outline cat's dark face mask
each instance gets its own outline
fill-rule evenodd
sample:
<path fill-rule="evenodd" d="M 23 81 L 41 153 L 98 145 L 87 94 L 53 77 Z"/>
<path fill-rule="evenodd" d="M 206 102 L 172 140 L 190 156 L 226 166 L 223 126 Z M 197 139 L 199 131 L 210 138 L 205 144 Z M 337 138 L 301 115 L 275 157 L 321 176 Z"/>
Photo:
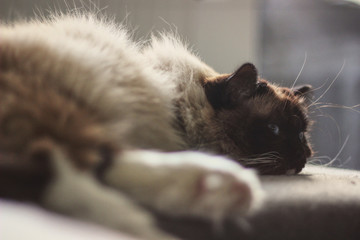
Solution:
<path fill-rule="evenodd" d="M 312 154 L 307 138 L 308 122 L 306 110 L 306 95 L 312 87 L 304 86 L 293 89 L 278 87 L 258 78 L 257 70 L 253 64 L 248 63 L 243 65 L 233 75 L 224 75 L 210 81 L 205 82 L 204 87 L 206 95 L 215 112 L 214 118 L 225 136 L 219 136 L 223 141 L 219 150 L 221 154 L 225 154 L 238 161 L 245 166 L 257 168 L 261 174 L 292 174 L 299 173 L 305 165 L 306 161 Z"/>

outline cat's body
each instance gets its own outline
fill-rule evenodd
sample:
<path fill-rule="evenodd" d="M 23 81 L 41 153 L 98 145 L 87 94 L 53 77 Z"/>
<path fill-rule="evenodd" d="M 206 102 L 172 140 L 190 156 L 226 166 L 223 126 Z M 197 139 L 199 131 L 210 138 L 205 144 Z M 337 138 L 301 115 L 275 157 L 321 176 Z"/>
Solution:
<path fill-rule="evenodd" d="M 194 152 L 176 152 L 182 150 L 203 150 L 229 156 L 238 161 L 278 150 L 271 147 L 254 150 L 243 141 L 258 141 L 233 135 L 237 132 L 236 123 L 243 129 L 247 116 L 271 114 L 271 107 L 276 109 L 276 101 L 291 100 L 287 107 L 296 114 L 303 114 L 301 94 L 308 89 L 301 88 L 298 92 L 269 85 L 262 79 L 260 86 L 254 66 L 247 63 L 233 74 L 220 75 L 197 58 L 173 37 L 164 36 L 152 39 L 150 44 L 142 46 L 129 40 L 125 30 L 91 16 L 74 16 L 60 16 L 48 21 L 26 23 L 0 27 L 0 157 L 1 167 L 10 162 L 17 162 L 15 167 L 30 166 L 43 174 L 35 194 L 21 194 L 15 190 L 7 191 L 1 186 L 1 196 L 36 201 L 51 209 L 93 221 L 151 239 L 168 239 L 172 238 L 156 230 L 149 214 L 135 203 L 140 203 L 167 214 L 196 216 L 219 220 L 234 213 L 242 214 L 257 206 L 261 196 L 260 186 L 253 172 L 227 159 Z M 306 146 L 294 164 L 286 162 L 283 156 L 275 166 L 273 173 L 300 172 L 311 150 Z M 242 105 L 243 113 L 237 114 L 239 107 L 236 101 L 246 102 L 247 106 Z M 260 106 L 249 114 L 249 106 L 257 101 Z M 274 98 L 273 107 L 265 98 L 268 94 Z M 21 192 L 21 181 L 12 179 L 9 174 L 9 181 L 18 181 L 17 186 Z M 296 136 L 306 131 L 306 126 L 301 126 L 302 130 L 296 131 Z M 306 125 L 305 116 L 297 124 Z M 253 97 L 253 89 L 261 93 Z M 261 106 L 263 100 L 270 106 Z M 273 172 L 266 167 L 263 172 Z"/>

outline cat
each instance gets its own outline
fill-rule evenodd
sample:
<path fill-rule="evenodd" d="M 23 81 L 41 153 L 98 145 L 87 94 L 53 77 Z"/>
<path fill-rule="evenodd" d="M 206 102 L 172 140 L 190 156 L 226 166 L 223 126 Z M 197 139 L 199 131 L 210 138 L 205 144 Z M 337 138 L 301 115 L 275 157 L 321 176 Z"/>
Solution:
<path fill-rule="evenodd" d="M 125 28 L 93 14 L 59 14 L 46 19 L 0 25 L 0 197 L 34 202 L 48 209 L 120 230 L 145 239 L 177 239 L 158 228 L 152 216 L 144 207 L 175 216 L 193 216 L 218 222 L 227 217 L 242 216 L 260 207 L 264 195 L 255 171 L 243 167 L 255 167 L 258 172 L 266 174 L 294 174 L 300 172 L 311 153 L 311 148 L 307 141 L 308 122 L 306 111 L 306 96 L 312 87 L 304 86 L 292 89 L 277 86 L 259 77 L 255 65 L 246 62 L 232 74 L 220 74 L 204 63 L 173 35 L 165 34 L 152 37 L 149 43 L 136 42 L 131 40 Z"/>

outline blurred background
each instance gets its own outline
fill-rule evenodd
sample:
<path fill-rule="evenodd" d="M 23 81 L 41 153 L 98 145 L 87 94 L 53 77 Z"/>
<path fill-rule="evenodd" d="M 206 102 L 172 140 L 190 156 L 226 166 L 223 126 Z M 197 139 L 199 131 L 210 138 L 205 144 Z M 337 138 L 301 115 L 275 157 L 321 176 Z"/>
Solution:
<path fill-rule="evenodd" d="M 256 64 L 262 76 L 270 81 L 290 87 L 295 82 L 299 84 L 309 83 L 314 86 L 313 98 L 310 109 L 314 123 L 311 135 L 316 154 L 313 163 L 324 164 L 344 168 L 360 169 L 360 93 L 360 21 L 360 0 L 184 0 L 91 0 L 60 0 L 56 1 L 42 0 L 0 0 L 0 21 L 10 21 L 33 17 L 41 13 L 47 15 L 50 9 L 66 9 L 75 7 L 96 9 L 102 13 L 114 17 L 116 21 L 123 22 L 134 30 L 134 38 L 146 38 L 151 32 L 160 30 L 177 31 L 182 37 L 198 54 L 207 63 L 219 72 L 231 72 L 242 63 L 250 61 Z"/>

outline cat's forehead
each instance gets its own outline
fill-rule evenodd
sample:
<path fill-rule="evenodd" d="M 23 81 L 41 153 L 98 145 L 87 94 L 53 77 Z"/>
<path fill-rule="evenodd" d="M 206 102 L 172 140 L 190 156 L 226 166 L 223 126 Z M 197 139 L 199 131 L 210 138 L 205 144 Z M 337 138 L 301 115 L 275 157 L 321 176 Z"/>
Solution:
<path fill-rule="evenodd" d="M 306 122 L 306 115 L 305 113 L 306 109 L 304 106 L 304 100 L 302 97 L 296 96 L 292 90 L 288 88 L 284 87 L 280 87 L 269 83 L 264 80 L 260 81 L 268 83 L 268 91 L 264 94 L 259 95 L 255 96 L 252 100 L 252 106 L 254 106 L 254 113 L 260 117 L 285 120 L 293 123 L 300 126 L 299 122 Z"/>

